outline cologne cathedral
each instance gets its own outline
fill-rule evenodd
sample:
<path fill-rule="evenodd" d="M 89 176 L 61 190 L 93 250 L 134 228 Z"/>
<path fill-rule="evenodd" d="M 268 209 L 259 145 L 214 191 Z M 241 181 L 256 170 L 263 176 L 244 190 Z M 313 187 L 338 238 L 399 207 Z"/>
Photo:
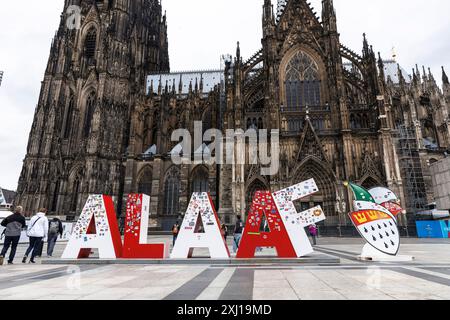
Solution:
<path fill-rule="evenodd" d="M 41 207 L 47 207 L 51 213 L 71 217 L 78 216 L 89 194 L 101 193 L 113 196 L 118 214 L 123 216 L 123 207 L 128 193 L 145 193 L 151 197 L 151 226 L 153 230 L 169 230 L 175 221 L 181 219 L 193 192 L 209 191 L 222 221 L 231 225 L 238 214 L 245 216 L 256 190 L 279 190 L 314 177 L 320 192 L 295 203 L 301 211 L 320 204 L 328 218 L 320 228 L 325 234 L 340 235 L 353 229 L 348 217 L 352 202 L 344 181 L 352 181 L 365 187 L 386 186 L 399 195 L 407 212 L 400 217 L 401 226 L 413 225 L 416 213 L 434 201 L 428 165 L 445 157 L 450 149 L 450 83 L 442 68 L 442 89 L 431 72 L 420 67 L 406 72 L 393 60 L 387 60 L 376 54 L 365 35 L 362 39 L 362 50 L 352 50 L 341 43 L 333 0 L 323 0 L 320 18 L 306 0 L 279 0 L 275 9 L 270 0 L 261 0 L 263 36 L 260 49 L 250 57 L 242 57 L 238 43 L 234 57 L 226 56 L 220 69 L 177 73 L 170 71 L 166 17 L 158 0 L 66 0 L 59 28 L 54 38 L 31 130 L 27 152 L 19 182 L 17 204 L 23 205 L 29 214 Z M 262 176 L 259 164 L 211 164 L 205 161 L 175 165 L 170 155 L 181 146 L 170 139 L 175 129 L 184 128 L 194 132 L 194 121 L 201 121 L 203 129 L 277 129 L 280 133 L 280 169 L 275 175 Z M 81 7 L 80 28 L 71 29 L 66 26 L 67 8 L 74 5 Z M 204 144 L 193 148 L 194 153 L 208 153 L 208 147 Z"/>

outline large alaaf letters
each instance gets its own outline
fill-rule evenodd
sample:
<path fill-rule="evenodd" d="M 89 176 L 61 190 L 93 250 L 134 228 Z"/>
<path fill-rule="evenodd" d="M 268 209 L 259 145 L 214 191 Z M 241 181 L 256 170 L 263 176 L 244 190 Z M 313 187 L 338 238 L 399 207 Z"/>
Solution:
<path fill-rule="evenodd" d="M 147 244 L 147 239 L 149 212 L 149 197 L 145 195 L 132 194 L 128 196 L 124 243 L 123 248 L 113 203 L 112 197 L 101 195 L 91 195 L 88 199 L 62 257 L 64 259 L 73 259 L 86 258 L 90 256 L 92 249 L 98 249 L 100 259 L 109 259 L 125 258 L 134 259 L 163 259 L 168 257 L 169 244 Z M 314 252 L 303 227 L 325 220 L 324 214 L 320 206 L 298 213 L 293 202 L 318 192 L 314 178 L 272 194 L 266 191 L 258 191 L 255 195 L 248 218 L 241 243 L 236 258 L 253 258 L 257 247 L 275 247 L 279 258 L 292 258 L 301 257 Z M 209 248 L 211 258 L 218 259 L 226 259 L 230 257 L 230 253 L 221 233 L 219 220 L 209 193 L 194 193 L 185 216 L 176 244 L 172 252 L 171 258 L 176 259 L 191 258 L 194 248 Z"/>
<path fill-rule="evenodd" d="M 88 199 L 73 232 L 61 259 L 73 259 L 88 258 L 93 249 L 98 249 L 100 259 L 114 259 L 122 257 L 122 243 L 113 202 L 111 197 L 103 195 L 91 195 Z"/>
<path fill-rule="evenodd" d="M 148 234 L 149 217 L 150 197 L 146 195 L 138 194 L 131 194 L 128 196 L 124 236 L 123 258 L 138 259 L 163 259 L 168 257 L 169 253 L 169 246 L 163 243 L 157 244 L 147 244 Z"/>
<path fill-rule="evenodd" d="M 211 258 L 230 258 L 229 251 L 224 239 L 221 234 L 219 220 L 213 204 L 209 194 L 205 193 L 194 193 L 192 197 L 182 224 L 179 235 L 172 253 L 171 258 L 178 259 L 188 258 L 192 257 L 194 248 L 208 248 L 210 253 Z"/>
<path fill-rule="evenodd" d="M 253 258 L 257 247 L 275 247 L 279 258 L 296 258 L 297 256 L 283 222 L 270 192 L 259 191 L 255 194 L 251 208 L 248 217 L 239 249 L 236 258 Z"/>

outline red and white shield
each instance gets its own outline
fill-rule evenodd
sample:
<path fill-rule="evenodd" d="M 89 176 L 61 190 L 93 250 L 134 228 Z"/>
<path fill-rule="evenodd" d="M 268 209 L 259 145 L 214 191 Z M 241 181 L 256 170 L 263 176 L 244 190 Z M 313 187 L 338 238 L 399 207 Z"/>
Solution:
<path fill-rule="evenodd" d="M 363 238 L 372 246 L 383 253 L 394 256 L 398 253 L 400 245 L 400 237 L 396 221 L 393 217 L 384 212 L 376 210 L 363 210 L 356 212 L 350 213 L 350 217 L 353 223 Z"/>

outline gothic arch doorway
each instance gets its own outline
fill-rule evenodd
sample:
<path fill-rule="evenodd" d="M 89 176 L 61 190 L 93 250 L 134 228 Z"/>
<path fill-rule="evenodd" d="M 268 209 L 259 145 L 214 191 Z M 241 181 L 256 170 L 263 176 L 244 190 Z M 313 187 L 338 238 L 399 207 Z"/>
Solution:
<path fill-rule="evenodd" d="M 368 190 L 374 188 L 374 187 L 378 187 L 382 185 L 379 181 L 371 176 L 367 176 L 369 177 L 364 178 L 361 183 L 361 186 Z"/>
<path fill-rule="evenodd" d="M 331 222 L 329 218 L 333 217 L 337 217 L 336 207 L 335 209 L 336 201 L 336 179 L 332 171 L 323 163 L 311 157 L 309 159 L 305 159 L 298 167 L 293 176 L 292 184 L 294 185 L 313 178 L 318 186 L 319 192 L 296 202 L 296 206 L 297 210 L 302 211 L 306 210 L 312 207 L 320 205 L 324 211 L 329 221 Z"/>
<path fill-rule="evenodd" d="M 151 196 L 152 192 L 152 171 L 150 167 L 147 167 L 142 170 L 138 180 L 138 193 L 141 194 L 145 194 L 149 196 Z"/>
<path fill-rule="evenodd" d="M 191 190 L 190 194 L 192 195 L 195 192 L 209 192 L 209 174 L 208 169 L 204 166 L 198 166 L 192 171 L 190 182 L 191 180 Z"/>
<path fill-rule="evenodd" d="M 180 170 L 176 167 L 171 167 L 167 172 L 165 177 L 164 190 L 164 197 L 163 215 L 178 216 L 180 207 L 179 201 L 180 195 L 181 186 L 180 179 Z"/>
<path fill-rule="evenodd" d="M 270 189 L 261 179 L 257 178 L 250 182 L 246 189 L 245 199 L 246 203 L 245 207 L 246 209 L 246 214 L 249 212 L 254 196 L 257 191 L 267 191 Z"/>

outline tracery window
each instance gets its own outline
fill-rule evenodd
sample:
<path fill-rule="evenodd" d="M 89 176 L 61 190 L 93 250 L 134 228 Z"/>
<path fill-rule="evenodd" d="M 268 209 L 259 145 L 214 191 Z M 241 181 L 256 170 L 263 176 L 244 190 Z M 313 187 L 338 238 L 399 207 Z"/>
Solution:
<path fill-rule="evenodd" d="M 180 184 L 180 173 L 177 168 L 173 167 L 166 176 L 164 190 L 164 215 L 179 215 L 179 202 L 181 185 Z"/>
<path fill-rule="evenodd" d="M 138 193 L 140 194 L 144 194 L 150 196 L 152 192 L 152 172 L 150 168 L 146 168 L 143 170 L 145 170 L 141 175 L 138 184 Z"/>
<path fill-rule="evenodd" d="M 97 41 L 97 32 L 96 30 L 93 26 L 88 32 L 86 36 L 84 44 L 85 56 L 89 63 L 92 63 L 94 58 L 95 58 L 96 45 Z"/>
<path fill-rule="evenodd" d="M 202 166 L 203 167 L 199 167 L 194 171 L 192 180 L 192 184 L 191 189 L 192 193 L 197 192 L 209 192 L 209 174 L 206 168 Z"/>
<path fill-rule="evenodd" d="M 84 123 L 83 128 L 83 137 L 86 138 L 88 137 L 91 129 L 91 125 L 94 112 L 96 98 L 95 97 L 95 92 L 91 92 L 88 97 L 86 102 L 85 115 Z"/>
<path fill-rule="evenodd" d="M 64 129 L 64 136 L 63 134 L 64 139 L 68 139 L 70 136 L 72 128 L 73 117 L 74 109 L 74 98 L 72 95 L 70 98 L 66 116 L 66 119 Z"/>
<path fill-rule="evenodd" d="M 305 111 L 306 106 L 310 107 L 319 106 L 321 102 L 320 91 L 321 83 L 318 66 L 310 56 L 304 52 L 297 52 L 289 62 L 286 69 L 285 85 L 286 93 L 286 104 L 287 106 L 286 111 Z"/>

